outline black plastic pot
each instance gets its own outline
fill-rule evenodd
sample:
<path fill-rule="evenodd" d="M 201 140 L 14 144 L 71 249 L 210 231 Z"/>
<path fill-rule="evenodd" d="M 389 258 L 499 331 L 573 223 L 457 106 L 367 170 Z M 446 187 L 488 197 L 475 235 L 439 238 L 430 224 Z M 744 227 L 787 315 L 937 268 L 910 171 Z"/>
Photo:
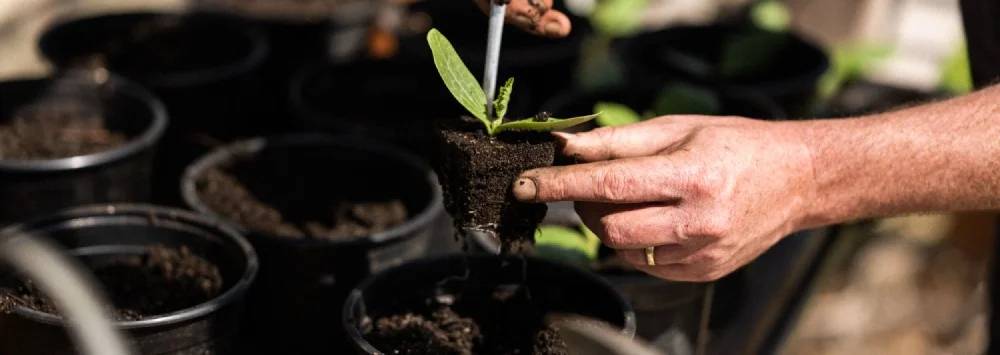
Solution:
<path fill-rule="evenodd" d="M 406 205 L 410 218 L 405 223 L 376 234 L 342 240 L 296 239 L 254 230 L 229 222 L 246 233 L 260 254 L 263 265 L 259 281 L 252 292 L 252 305 L 256 311 L 250 325 L 260 332 L 253 336 L 264 353 L 277 351 L 301 354 L 335 352 L 342 339 L 328 327 L 330 319 L 338 319 L 341 303 L 348 291 L 369 274 L 434 252 L 436 235 L 448 235 L 450 228 L 443 211 L 440 189 L 431 170 L 417 158 L 379 143 L 319 135 L 300 135 L 238 142 L 221 148 L 202 158 L 188 169 L 182 184 L 183 195 L 187 203 L 197 211 L 227 219 L 205 203 L 198 190 L 198 179 L 210 168 L 231 166 L 237 162 L 252 161 L 255 170 L 273 184 L 247 187 L 251 189 L 270 189 L 281 192 L 284 201 L 267 201 L 273 206 L 308 206 L 310 201 L 321 202 L 347 195 L 362 198 L 392 197 L 400 199 Z"/>
<path fill-rule="evenodd" d="M 568 37 L 561 39 L 548 39 L 533 35 L 511 26 L 504 28 L 498 79 L 502 82 L 510 77 L 515 77 L 515 87 L 512 101 L 520 97 L 524 107 L 534 111 L 547 99 L 572 86 L 583 42 L 590 30 L 588 20 L 572 16 L 573 31 Z M 482 73 L 485 61 L 486 31 L 488 27 L 488 19 L 472 1 L 429 0 L 415 3 L 408 9 L 416 16 L 426 16 L 431 20 L 432 26 L 438 29 L 448 38 L 472 73 Z M 419 68 L 434 68 L 430 49 L 427 44 L 425 30 L 418 33 L 403 36 L 400 41 L 400 56 L 404 59 L 415 61 Z M 527 117 L 537 113 L 516 110 L 512 107 L 509 111 L 509 117 Z M 556 8 L 562 8 L 560 2 L 556 0 Z M 529 88 L 530 93 L 524 92 L 524 88 Z"/>
<path fill-rule="evenodd" d="M 819 80 L 829 68 L 829 60 L 825 52 L 817 45 L 795 34 L 790 33 L 773 35 L 781 43 L 767 64 L 752 73 L 733 77 L 725 77 L 720 73 L 719 62 L 723 54 L 725 44 L 733 37 L 751 31 L 740 27 L 727 25 L 708 26 L 685 26 L 669 28 L 661 31 L 646 33 L 623 41 L 618 45 L 621 50 L 630 84 L 655 85 L 671 80 L 681 80 L 757 93 L 771 98 L 792 114 L 802 114 L 804 109 L 813 99 Z"/>
<path fill-rule="evenodd" d="M 255 277 L 258 266 L 257 258 L 249 243 L 234 230 L 211 220 L 184 211 L 144 205 L 96 205 L 68 210 L 28 223 L 7 228 L 0 232 L 0 237 L 27 232 L 47 237 L 63 247 L 86 263 L 98 263 L 117 257 L 139 255 L 148 247 L 158 245 L 173 247 L 186 246 L 194 253 L 217 265 L 223 279 L 223 292 L 209 301 L 187 309 L 134 321 L 121 321 L 114 323 L 129 336 L 140 354 L 172 354 L 177 355 L 232 354 L 236 335 L 240 328 L 244 295 Z M 5 335 L 0 338 L 0 354 L 41 355 L 75 354 L 61 319 L 57 316 L 18 306 L 9 314 L 0 313 L 0 327 Z"/>
<path fill-rule="evenodd" d="M 263 34 L 237 19 L 220 15 L 201 14 L 185 15 L 158 13 L 126 13 L 77 18 L 66 18 L 58 20 L 44 31 L 39 42 L 40 52 L 59 69 L 102 66 L 144 84 L 163 98 L 175 122 L 172 128 L 210 134 L 223 138 L 262 132 L 246 132 L 250 128 L 260 128 L 253 124 L 254 114 L 260 112 L 261 94 L 257 71 L 267 56 L 270 48 Z"/>
<path fill-rule="evenodd" d="M 37 79 L 0 82 L 0 123 L 9 120 L 20 110 L 36 106 L 71 104 L 94 110 L 103 115 L 107 127 L 125 134 L 130 139 L 127 143 L 110 150 L 86 155 L 50 160 L 0 160 L 0 196 L 4 197 L 0 205 L 0 224 L 19 221 L 75 205 L 110 202 L 143 202 L 150 198 L 149 188 L 154 150 L 163 135 L 167 125 L 167 114 L 161 103 L 144 89 L 118 77 L 95 77 L 83 72 L 70 72 L 52 79 Z"/>
<path fill-rule="evenodd" d="M 481 307 L 489 309 L 493 294 L 499 290 L 510 290 L 512 286 L 526 288 L 533 305 L 547 312 L 577 314 L 600 320 L 622 329 L 622 333 L 630 337 L 635 334 L 635 317 L 629 304 L 605 281 L 594 275 L 576 268 L 536 258 L 517 256 L 456 255 L 442 258 L 422 260 L 396 267 L 372 276 L 351 292 L 344 305 L 343 325 L 359 354 L 385 354 L 387 349 L 376 349 L 365 337 L 365 330 L 379 317 L 403 313 L 411 310 L 425 308 L 428 300 L 453 299 L 451 306 L 461 315 L 464 309 Z"/>
<path fill-rule="evenodd" d="M 60 70 L 76 68 L 104 68 L 132 79 L 147 87 L 164 101 L 172 120 L 157 160 L 156 189 L 158 202 L 170 204 L 182 204 L 175 188 L 185 166 L 198 156 L 206 152 L 220 140 L 274 133 L 288 124 L 274 113 L 274 107 L 283 100 L 266 94 L 260 71 L 269 51 L 269 45 L 262 33 L 239 19 L 209 14 L 124 13 L 86 17 L 70 17 L 58 19 L 42 33 L 39 43 L 39 51 Z"/>

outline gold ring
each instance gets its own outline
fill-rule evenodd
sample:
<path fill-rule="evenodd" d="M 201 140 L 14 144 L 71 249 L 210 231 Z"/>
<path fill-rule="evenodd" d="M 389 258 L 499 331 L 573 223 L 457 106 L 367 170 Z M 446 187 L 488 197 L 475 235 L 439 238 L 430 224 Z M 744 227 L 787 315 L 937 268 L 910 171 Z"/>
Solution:
<path fill-rule="evenodd" d="M 645 250 L 646 262 L 648 266 L 654 266 L 656 265 L 655 256 L 655 246 L 651 247 L 646 247 Z"/>

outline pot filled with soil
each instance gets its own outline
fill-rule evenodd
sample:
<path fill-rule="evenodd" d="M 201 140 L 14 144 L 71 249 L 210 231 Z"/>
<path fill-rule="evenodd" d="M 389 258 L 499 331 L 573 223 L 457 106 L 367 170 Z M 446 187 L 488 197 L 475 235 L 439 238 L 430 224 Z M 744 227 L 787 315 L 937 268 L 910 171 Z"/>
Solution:
<path fill-rule="evenodd" d="M 329 331 L 329 320 L 339 318 L 341 303 L 348 291 L 369 274 L 433 252 L 432 237 L 440 235 L 450 236 L 441 205 L 440 190 L 430 169 L 417 158 L 377 142 L 318 135 L 298 135 L 238 142 L 219 149 L 202 158 L 187 170 L 182 188 L 185 199 L 195 210 L 218 217 L 246 233 L 261 255 L 263 265 L 260 279 L 252 294 L 253 304 L 259 306 L 251 321 L 253 329 L 266 333 L 254 338 L 264 341 L 258 347 L 298 353 L 330 352 L 338 347 L 339 333 Z"/>
<path fill-rule="evenodd" d="M 140 202 L 149 200 L 154 149 L 163 135 L 167 125 L 167 114 L 159 100 L 137 85 L 118 77 L 95 77 L 83 72 L 69 72 L 56 78 L 6 81 L 0 84 L 0 194 L 4 197 L 0 207 L 0 224 L 19 221 L 74 205 L 109 202 Z"/>
<path fill-rule="evenodd" d="M 598 320 L 620 329 L 628 337 L 635 333 L 635 319 L 630 307 L 607 283 L 594 275 L 566 265 L 524 256 L 456 256 L 422 260 L 384 271 L 368 279 L 352 292 L 344 305 L 344 325 L 359 354 L 567 354 L 568 350 L 556 327 L 545 320 L 547 316 L 558 314 L 580 315 Z"/>
<path fill-rule="evenodd" d="M 566 11 L 561 1 L 555 1 L 554 7 L 561 10 L 569 16 L 574 28 L 568 37 L 560 39 L 549 39 L 530 34 L 510 25 L 504 29 L 499 70 L 500 79 L 516 76 L 518 81 L 518 91 L 525 90 L 531 93 L 521 97 L 524 107 L 537 108 L 547 99 L 572 86 L 575 81 L 575 74 L 584 40 L 590 32 L 589 21 L 575 16 Z M 431 52 L 427 50 L 424 34 L 433 27 L 448 35 L 460 57 L 476 73 L 480 73 L 485 64 L 486 36 L 485 30 L 488 26 L 488 19 L 473 1 L 428 0 L 415 3 L 409 7 L 411 23 L 424 24 L 420 26 L 410 26 L 409 32 L 402 34 L 400 40 L 400 57 L 421 68 L 431 67 L 432 58 Z M 511 111 L 520 116 L 536 113 Z"/>
<path fill-rule="evenodd" d="M 181 204 L 176 186 L 184 167 L 219 141 L 237 137 L 254 136 L 281 129 L 288 122 L 282 122 L 272 114 L 274 104 L 281 100 L 267 97 L 260 76 L 260 69 L 269 51 L 268 42 L 262 33 L 238 19 L 221 15 L 201 14 L 184 15 L 160 13 L 124 13 L 79 17 L 65 17 L 55 20 L 43 33 L 39 41 L 39 51 L 58 69 L 80 68 L 119 73 L 147 87 L 163 100 L 170 114 L 172 121 L 157 159 L 156 184 L 159 202 Z"/>
<path fill-rule="evenodd" d="M 117 205 L 97 205 L 69 210 L 0 231 L 0 238 L 26 233 L 46 237 L 61 246 L 91 269 L 111 304 L 109 310 L 117 326 L 130 338 L 135 349 L 142 354 L 232 354 L 241 320 L 243 298 L 257 272 L 257 258 L 249 243 L 235 231 L 216 222 L 184 211 L 150 206 L 121 204 Z M 11 354 L 75 354 L 59 312 L 50 299 L 39 291 L 35 283 L 9 270 L 0 271 L 0 328 L 4 329 L 4 337 L 0 338 L 0 352 Z"/>
<path fill-rule="evenodd" d="M 714 25 L 710 26 L 681 26 L 644 34 L 622 41 L 620 47 L 630 82 L 636 84 L 660 83 L 670 80 L 681 80 L 760 93 L 776 101 L 787 111 L 797 115 L 809 104 L 816 92 L 819 80 L 829 68 L 829 59 L 821 47 L 793 33 L 787 32 L 773 32 L 748 26 Z"/>

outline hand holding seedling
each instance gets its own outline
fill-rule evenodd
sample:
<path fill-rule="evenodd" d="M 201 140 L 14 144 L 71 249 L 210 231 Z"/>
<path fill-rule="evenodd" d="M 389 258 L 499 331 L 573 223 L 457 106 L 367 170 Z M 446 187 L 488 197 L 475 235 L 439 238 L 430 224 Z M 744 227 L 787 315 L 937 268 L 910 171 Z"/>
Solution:
<path fill-rule="evenodd" d="M 509 1 L 507 8 L 507 22 L 527 31 L 534 34 L 552 38 L 559 38 L 567 36 L 571 30 L 571 23 L 569 19 L 566 15 L 559 11 L 552 9 L 553 0 L 499 0 L 500 1 Z M 475 0 L 478 5 L 488 14 L 490 7 L 490 2 L 498 0 Z"/>
<path fill-rule="evenodd" d="M 747 263 L 797 227 L 805 202 L 813 197 L 810 154 L 797 136 L 773 123 L 737 118 L 716 118 L 704 116 L 667 116 L 627 126 L 607 127 L 576 135 L 558 134 L 564 142 L 563 154 L 574 157 L 583 164 L 526 171 L 514 185 L 515 196 L 522 200 L 541 202 L 568 200 L 577 201 L 577 210 L 585 224 L 610 247 L 619 250 L 623 257 L 638 268 L 662 278 L 689 281 L 703 281 L 716 279 Z M 656 266 L 648 266 L 642 249 L 655 245 Z"/>
<path fill-rule="evenodd" d="M 583 164 L 530 170 L 522 174 L 512 188 L 519 200 L 539 202 L 573 200 L 583 221 L 609 246 L 620 251 L 624 258 L 641 270 L 663 278 L 690 281 L 716 280 L 752 260 L 786 235 L 794 231 L 865 218 L 915 213 L 1000 209 L 1000 97 L 1000 85 L 967 96 L 895 112 L 851 119 L 768 122 L 735 117 L 667 116 L 624 126 L 608 127 L 577 135 L 557 134 L 563 142 L 563 154 L 575 157 Z M 649 266 L 643 249 L 654 246 L 655 266 Z"/>

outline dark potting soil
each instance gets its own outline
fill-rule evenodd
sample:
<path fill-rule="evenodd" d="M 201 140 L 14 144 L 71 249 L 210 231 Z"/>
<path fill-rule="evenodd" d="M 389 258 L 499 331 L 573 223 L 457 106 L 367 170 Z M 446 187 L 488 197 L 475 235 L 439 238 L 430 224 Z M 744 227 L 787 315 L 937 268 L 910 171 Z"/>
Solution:
<path fill-rule="evenodd" d="M 415 355 L 447 354 L 462 355 L 508 355 L 517 354 L 562 355 L 569 353 L 565 342 L 554 327 L 545 323 L 543 311 L 531 303 L 526 293 L 520 290 L 513 293 L 500 291 L 488 298 L 490 303 L 471 305 L 464 311 L 458 311 L 449 305 L 439 304 L 430 307 L 428 312 L 409 312 L 378 318 L 366 333 L 366 338 L 378 349 L 390 354 Z"/>
<path fill-rule="evenodd" d="M 102 116 L 79 105 L 71 104 L 47 104 L 34 106 L 20 111 L 0 126 L 0 160 L 34 160 L 57 159 L 90 154 L 108 150 L 126 143 L 127 139 L 125 134 L 108 129 Z"/>
<path fill-rule="evenodd" d="M 550 133 L 522 132 L 503 133 L 493 138 L 479 130 L 445 127 L 440 130 L 442 151 L 437 168 L 439 179 L 443 187 L 445 207 L 454 220 L 457 230 L 470 229 L 486 231 L 500 238 L 502 253 L 521 253 L 531 249 L 535 231 L 547 212 L 546 204 L 523 203 L 516 200 L 512 193 L 512 185 L 519 175 L 526 170 L 553 165 L 555 149 Z"/>
<path fill-rule="evenodd" d="M 210 300 L 221 292 L 223 281 L 217 266 L 192 253 L 187 247 L 173 248 L 162 246 L 152 246 L 142 255 L 126 256 L 96 265 L 92 265 L 94 273 L 114 307 L 112 313 L 116 320 L 133 321 L 173 312 L 192 307 Z M 14 288 L 0 288 L 0 312 L 11 312 L 14 306 L 22 306 L 52 314 L 60 314 L 51 299 L 45 295 L 32 280 L 25 280 Z"/>
<path fill-rule="evenodd" d="M 279 189 L 271 189 L 265 192 L 251 190 L 247 185 L 255 185 L 260 182 L 244 183 L 259 177 L 248 171 L 244 174 L 227 172 L 217 168 L 207 169 L 197 182 L 198 192 L 203 202 L 212 210 L 251 230 L 275 236 L 294 238 L 310 238 L 332 240 L 349 239 L 378 233 L 404 223 L 408 218 L 408 211 L 403 202 L 397 199 L 385 201 L 356 201 L 332 199 L 323 201 L 321 206 L 316 206 L 303 202 L 301 208 L 309 213 L 291 213 L 275 207 L 266 202 L 277 197 L 269 195 L 284 193 Z"/>

